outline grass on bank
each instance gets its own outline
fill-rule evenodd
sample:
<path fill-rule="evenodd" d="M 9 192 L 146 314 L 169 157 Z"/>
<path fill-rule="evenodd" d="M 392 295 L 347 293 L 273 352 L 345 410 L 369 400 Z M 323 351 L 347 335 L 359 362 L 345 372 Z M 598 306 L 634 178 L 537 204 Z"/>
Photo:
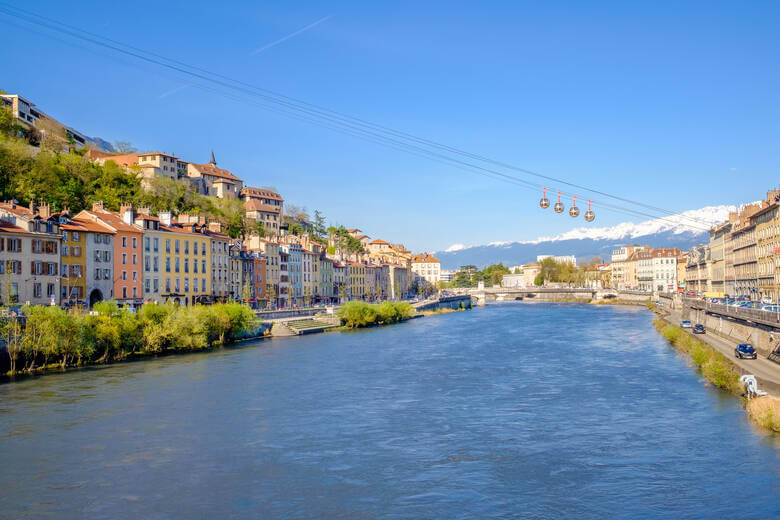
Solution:
<path fill-rule="evenodd" d="M 746 405 L 746 410 L 751 419 L 757 424 L 762 427 L 780 434 L 780 399 L 771 396 L 755 397 L 749 400 Z"/>
<path fill-rule="evenodd" d="M 0 342 L 6 346 L 9 365 L 9 374 L 37 372 L 53 366 L 61 368 L 115 362 L 133 357 L 162 354 L 180 351 L 194 351 L 227 344 L 257 334 L 260 323 L 252 309 L 238 303 L 218 304 L 207 306 L 178 307 L 172 304 L 146 304 L 135 313 L 119 307 L 114 301 L 96 303 L 93 313 L 72 310 L 68 311 L 55 306 L 24 306 L 22 319 L 8 317 L 0 318 Z"/>
<path fill-rule="evenodd" d="M 415 310 L 413 306 L 407 302 L 385 302 L 378 304 L 374 304 L 358 301 L 351 301 L 344 304 L 339 310 L 337 314 L 344 326 L 349 329 L 389 324 L 407 320 L 411 318 L 415 315 Z"/>
<path fill-rule="evenodd" d="M 738 396 L 742 396 L 743 390 L 739 382 L 740 374 L 734 365 L 722 354 L 710 346 L 692 337 L 679 327 L 668 323 L 660 318 L 656 318 L 653 323 L 662 335 L 680 351 L 688 355 L 693 362 L 699 369 L 704 377 L 714 385 Z"/>

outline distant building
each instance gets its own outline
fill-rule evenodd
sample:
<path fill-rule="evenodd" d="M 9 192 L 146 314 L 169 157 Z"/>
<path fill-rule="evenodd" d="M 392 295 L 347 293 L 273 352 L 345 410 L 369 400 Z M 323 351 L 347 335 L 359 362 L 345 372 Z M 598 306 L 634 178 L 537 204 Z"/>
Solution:
<path fill-rule="evenodd" d="M 573 255 L 564 255 L 560 256 L 548 255 L 538 255 L 536 259 L 538 263 L 547 258 L 552 258 L 555 262 L 564 263 L 570 263 L 576 266 L 576 257 Z"/>
<path fill-rule="evenodd" d="M 411 261 L 411 270 L 416 281 L 424 280 L 426 282 L 434 286 L 437 286 L 441 278 L 440 260 L 427 253 L 422 254 L 413 255 Z"/>
<path fill-rule="evenodd" d="M 225 169 L 217 167 L 217 162 L 212 151 L 209 163 L 201 164 L 189 163 L 187 166 L 187 174 L 190 178 L 202 181 L 206 195 L 222 198 L 238 198 L 243 188 L 243 181 L 229 171 Z"/>
<path fill-rule="evenodd" d="M 280 194 L 268 188 L 264 188 L 244 187 L 239 194 L 240 198 L 245 202 L 246 217 L 262 224 L 267 234 L 272 235 L 278 235 L 282 221 L 283 211 L 283 199 Z"/>
<path fill-rule="evenodd" d="M 443 282 L 447 283 L 452 281 L 457 273 L 457 271 L 453 270 L 441 270 L 440 273 L 440 280 Z"/>
<path fill-rule="evenodd" d="M 522 274 L 504 274 L 501 281 L 501 288 L 518 288 L 526 286 L 525 281 L 525 276 Z"/>
<path fill-rule="evenodd" d="M 27 129 L 35 129 L 44 133 L 51 130 L 60 131 L 63 138 L 69 139 L 76 148 L 83 148 L 88 147 L 110 152 L 114 151 L 111 145 L 102 139 L 89 137 L 74 129 L 67 126 L 38 109 L 34 103 L 18 95 L 12 94 L 0 94 L 0 105 L 9 106 L 13 115 L 22 126 Z"/>

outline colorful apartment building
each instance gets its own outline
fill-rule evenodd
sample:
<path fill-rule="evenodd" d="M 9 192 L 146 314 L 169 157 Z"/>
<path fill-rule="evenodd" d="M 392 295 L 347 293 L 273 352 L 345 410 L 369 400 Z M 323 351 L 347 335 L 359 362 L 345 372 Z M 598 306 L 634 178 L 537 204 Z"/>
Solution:
<path fill-rule="evenodd" d="M 2 202 L 0 206 L 0 298 L 5 303 L 56 304 L 60 302 L 61 287 L 60 264 L 61 239 L 58 219 L 50 213 L 48 205 L 28 208 L 12 202 Z"/>
<path fill-rule="evenodd" d="M 143 253 L 142 246 L 143 232 L 134 222 L 134 209 L 130 206 L 121 206 L 119 213 L 105 209 L 102 200 L 94 203 L 91 211 L 84 210 L 76 216 L 77 220 L 88 220 L 96 223 L 107 229 L 113 236 L 113 285 L 112 290 L 113 298 L 118 304 L 133 307 L 139 307 L 144 301 L 143 284 Z"/>

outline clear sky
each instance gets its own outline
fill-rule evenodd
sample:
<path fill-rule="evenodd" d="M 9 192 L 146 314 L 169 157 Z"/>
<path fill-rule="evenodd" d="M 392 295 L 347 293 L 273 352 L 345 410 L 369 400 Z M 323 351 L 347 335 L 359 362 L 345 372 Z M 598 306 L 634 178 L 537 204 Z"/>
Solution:
<path fill-rule="evenodd" d="M 517 165 L 676 211 L 760 199 L 768 187 L 777 185 L 780 144 L 780 2 L 752 2 L 460 2 L 83 2 L 78 5 L 45 0 L 17 5 L 108 37 L 319 105 Z M 212 148 L 220 165 L 243 178 L 248 185 L 276 187 L 288 202 L 320 210 L 334 223 L 360 228 L 372 236 L 405 243 L 414 250 L 441 250 L 452 244 L 528 239 L 558 233 L 586 223 L 537 208 L 541 194 L 346 136 L 188 85 L 188 81 L 172 73 L 69 40 L 8 24 L 9 18 L 0 13 L 1 89 L 28 97 L 44 111 L 89 135 L 132 142 L 139 150 L 163 150 L 189 161 L 206 162 Z M 595 207 L 598 227 L 633 219 Z"/>

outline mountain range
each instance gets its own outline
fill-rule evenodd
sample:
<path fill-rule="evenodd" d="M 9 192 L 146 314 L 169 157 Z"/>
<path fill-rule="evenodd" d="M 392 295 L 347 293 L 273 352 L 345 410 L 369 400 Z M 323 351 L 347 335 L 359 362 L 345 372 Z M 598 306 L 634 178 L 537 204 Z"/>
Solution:
<path fill-rule="evenodd" d="M 709 227 L 727 220 L 729 212 L 738 210 L 735 206 L 720 205 L 707 207 L 638 223 L 626 222 L 609 227 L 580 227 L 555 236 L 538 238 L 534 240 L 522 241 L 493 242 L 482 245 L 467 246 L 463 244 L 454 244 L 445 250 L 436 252 L 435 256 L 441 260 L 442 269 L 455 269 L 463 265 L 475 265 L 479 267 L 499 262 L 509 266 L 519 265 L 534 261 L 538 255 L 573 255 L 580 259 L 599 257 L 608 262 L 614 249 L 623 245 L 638 244 L 654 247 L 676 247 L 684 251 L 692 247 L 709 241 Z"/>

